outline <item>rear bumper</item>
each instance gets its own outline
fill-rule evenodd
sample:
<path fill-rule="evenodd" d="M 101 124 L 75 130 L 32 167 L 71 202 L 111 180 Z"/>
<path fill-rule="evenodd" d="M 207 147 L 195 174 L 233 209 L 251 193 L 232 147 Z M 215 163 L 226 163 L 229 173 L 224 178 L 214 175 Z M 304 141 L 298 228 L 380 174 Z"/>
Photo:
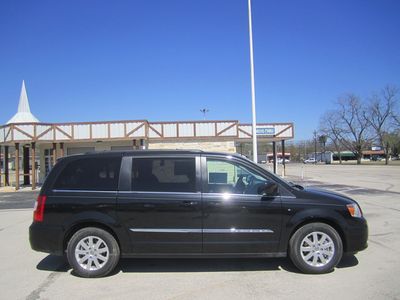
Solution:
<path fill-rule="evenodd" d="M 57 255 L 63 255 L 63 245 L 62 240 L 63 234 L 63 230 L 61 226 L 54 226 L 44 225 L 40 223 L 33 223 L 29 228 L 29 239 L 32 250 L 49 253 Z"/>
<path fill-rule="evenodd" d="M 361 251 L 367 248 L 368 246 L 368 225 L 366 219 L 362 218 L 360 218 L 355 222 L 347 229 L 346 236 L 346 252 L 351 253 L 355 253 L 359 251 Z"/>

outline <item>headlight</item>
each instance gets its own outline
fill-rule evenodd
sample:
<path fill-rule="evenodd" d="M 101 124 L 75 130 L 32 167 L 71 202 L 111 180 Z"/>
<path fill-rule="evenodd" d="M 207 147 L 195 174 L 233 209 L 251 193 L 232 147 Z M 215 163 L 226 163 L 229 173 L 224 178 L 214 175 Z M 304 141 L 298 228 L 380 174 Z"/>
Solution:
<path fill-rule="evenodd" d="M 356 204 L 349 204 L 348 203 L 347 208 L 349 212 L 352 217 L 360 218 L 362 217 L 362 213 L 360 207 Z"/>

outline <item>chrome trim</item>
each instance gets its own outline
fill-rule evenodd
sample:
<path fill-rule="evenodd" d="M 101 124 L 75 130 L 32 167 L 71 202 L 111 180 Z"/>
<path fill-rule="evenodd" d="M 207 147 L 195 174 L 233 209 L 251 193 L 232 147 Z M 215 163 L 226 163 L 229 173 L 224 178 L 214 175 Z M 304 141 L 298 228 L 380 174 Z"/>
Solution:
<path fill-rule="evenodd" d="M 206 233 L 274 233 L 274 231 L 269 229 L 241 229 L 232 228 L 228 229 L 204 229 L 203 232 Z"/>
<path fill-rule="evenodd" d="M 202 193 L 200 191 L 194 192 L 169 192 L 151 191 L 118 191 L 118 193 L 123 194 L 165 194 L 170 195 L 174 194 L 191 195 L 198 195 Z"/>
<path fill-rule="evenodd" d="M 208 196 L 225 197 L 239 196 L 245 198 L 259 198 L 256 200 L 260 200 L 262 197 L 262 195 L 258 194 L 247 194 L 229 193 L 216 193 L 214 192 L 210 193 L 206 192 L 201 194 Z M 273 197 L 282 197 L 281 195 L 277 195 Z"/>
<path fill-rule="evenodd" d="M 163 233 L 274 233 L 274 231 L 269 229 L 238 229 L 234 228 L 226 229 L 180 229 L 170 228 L 166 229 L 160 228 L 130 228 L 130 231 L 135 232 L 142 232 Z"/>
<path fill-rule="evenodd" d="M 168 229 L 150 228 L 130 228 L 130 231 L 135 232 L 145 232 L 164 233 L 202 233 L 202 230 L 200 229 Z"/>
<path fill-rule="evenodd" d="M 59 192 L 72 192 L 79 193 L 83 192 L 88 193 L 118 193 L 118 191 L 117 190 L 113 191 L 109 191 L 93 190 L 84 190 L 62 189 L 54 189 L 51 191 L 56 193 Z"/>

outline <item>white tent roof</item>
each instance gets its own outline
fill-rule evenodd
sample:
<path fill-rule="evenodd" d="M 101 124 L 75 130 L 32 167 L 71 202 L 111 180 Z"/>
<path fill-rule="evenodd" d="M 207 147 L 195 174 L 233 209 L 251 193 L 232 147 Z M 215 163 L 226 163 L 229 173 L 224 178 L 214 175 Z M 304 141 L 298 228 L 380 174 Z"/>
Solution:
<path fill-rule="evenodd" d="M 17 113 L 7 122 L 7 124 L 14 123 L 37 123 L 40 121 L 31 113 L 28 99 L 24 81 L 23 80 L 20 96 L 19 102 L 18 109 Z"/>

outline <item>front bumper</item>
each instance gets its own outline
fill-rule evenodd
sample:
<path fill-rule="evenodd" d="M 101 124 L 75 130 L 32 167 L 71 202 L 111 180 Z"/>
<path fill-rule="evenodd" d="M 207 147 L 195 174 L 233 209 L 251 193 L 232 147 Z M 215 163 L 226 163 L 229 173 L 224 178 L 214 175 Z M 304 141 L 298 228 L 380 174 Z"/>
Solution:
<path fill-rule="evenodd" d="M 29 228 L 29 238 L 30 244 L 32 249 L 37 251 L 49 253 L 57 255 L 63 255 L 63 244 L 62 240 L 63 234 L 63 230 L 61 226 L 52 226 L 46 225 L 39 223 L 33 223 Z"/>
<path fill-rule="evenodd" d="M 354 219 L 351 225 L 347 229 L 345 233 L 346 235 L 346 245 L 345 252 L 351 253 L 355 253 L 363 250 L 368 247 L 368 225 L 366 219 L 362 217 L 362 218 L 358 219 Z"/>

